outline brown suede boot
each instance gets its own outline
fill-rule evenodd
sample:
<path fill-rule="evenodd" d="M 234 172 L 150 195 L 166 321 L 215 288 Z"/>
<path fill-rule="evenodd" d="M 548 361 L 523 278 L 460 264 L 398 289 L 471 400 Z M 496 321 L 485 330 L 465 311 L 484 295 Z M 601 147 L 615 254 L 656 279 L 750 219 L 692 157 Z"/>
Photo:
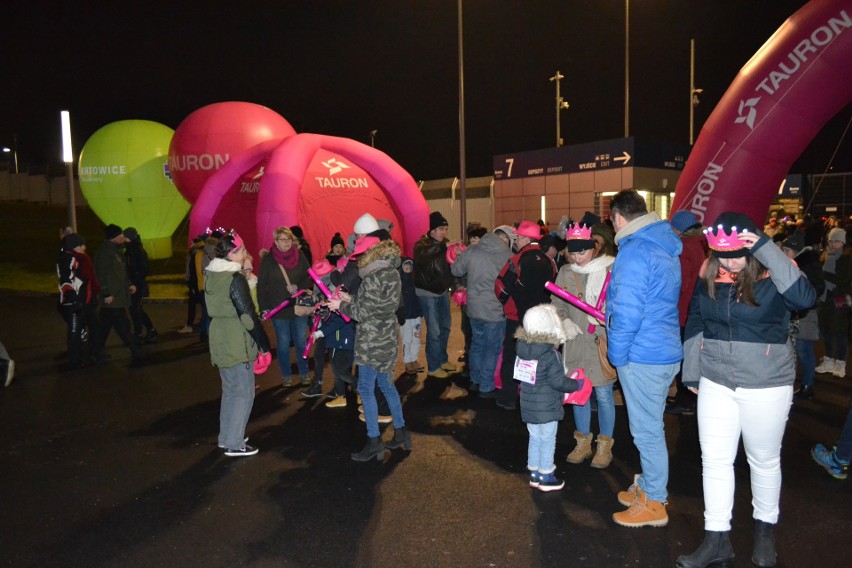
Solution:
<path fill-rule="evenodd" d="M 662 527 L 667 525 L 668 521 L 668 516 L 666 510 L 666 503 L 651 500 L 642 491 L 640 496 L 639 492 L 630 507 L 624 511 L 613 514 L 613 519 L 617 524 L 627 527 L 641 527 L 645 526 Z"/>
<path fill-rule="evenodd" d="M 609 466 L 612 460 L 612 448 L 614 444 L 614 441 L 611 437 L 603 435 L 598 435 L 596 443 L 596 451 L 591 463 L 591 467 L 599 469 L 603 469 Z"/>
<path fill-rule="evenodd" d="M 591 447 L 593 437 L 592 433 L 585 435 L 576 430 L 573 435 L 577 442 L 576 447 L 566 457 L 566 462 L 574 464 L 579 464 L 591 457 L 593 453 Z"/>

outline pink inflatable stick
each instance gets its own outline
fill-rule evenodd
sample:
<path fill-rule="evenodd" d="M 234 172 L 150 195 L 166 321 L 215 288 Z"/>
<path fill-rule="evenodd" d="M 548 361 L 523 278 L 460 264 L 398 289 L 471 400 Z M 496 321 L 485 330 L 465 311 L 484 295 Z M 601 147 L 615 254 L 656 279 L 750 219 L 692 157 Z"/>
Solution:
<path fill-rule="evenodd" d="M 290 303 L 291 300 L 305 293 L 305 290 L 298 290 L 289 298 L 277 306 L 269 310 L 265 311 L 261 314 L 261 320 L 267 320 Z"/>
<path fill-rule="evenodd" d="M 583 311 L 601 320 L 605 320 L 605 315 L 600 310 L 581 300 L 575 296 L 563 290 L 551 282 L 546 282 L 545 288 L 560 298 L 568 302 Z"/>
<path fill-rule="evenodd" d="M 318 330 L 320 321 L 320 317 L 316 316 L 313 317 L 313 321 L 309 336 L 308 337 L 305 348 L 302 355 L 302 358 L 307 359 L 311 348 L 315 340 L 314 335 L 317 330 Z"/>
<path fill-rule="evenodd" d="M 599 311 L 600 311 L 605 301 L 607 291 L 611 276 L 611 272 L 608 272 L 603 285 L 595 307 Z M 587 330 L 589 334 L 593 334 L 597 325 L 590 324 Z"/>
<path fill-rule="evenodd" d="M 325 295 L 327 299 L 331 299 L 333 297 L 332 293 L 312 268 L 308 268 L 307 273 L 315 283 L 321 292 Z M 347 323 L 351 321 L 349 317 L 342 313 L 340 315 Z"/>

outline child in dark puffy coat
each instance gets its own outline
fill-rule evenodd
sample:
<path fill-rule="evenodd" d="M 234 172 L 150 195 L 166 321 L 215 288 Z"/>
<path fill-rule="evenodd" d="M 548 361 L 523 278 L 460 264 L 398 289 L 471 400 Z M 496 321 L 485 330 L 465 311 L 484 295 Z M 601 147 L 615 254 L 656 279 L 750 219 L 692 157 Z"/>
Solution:
<path fill-rule="evenodd" d="M 422 312 L 419 301 L 416 295 L 414 280 L 414 261 L 408 257 L 403 257 L 400 271 L 402 290 L 402 304 L 397 311 L 403 350 L 403 360 L 405 364 L 405 372 L 412 375 L 417 373 L 419 369 L 418 361 L 421 344 L 421 320 Z"/>
<path fill-rule="evenodd" d="M 566 377 L 561 354 L 556 350 L 567 339 L 556 309 L 550 304 L 542 304 L 528 309 L 523 319 L 523 326 L 516 331 L 517 347 L 514 374 L 514 378 L 521 382 L 521 416 L 529 431 L 528 460 L 527 466 L 530 474 L 530 486 L 546 492 L 558 490 L 564 486 L 564 481 L 556 479 L 554 457 L 558 422 L 564 418 L 563 402 L 566 394 L 582 389 L 582 381 Z"/>

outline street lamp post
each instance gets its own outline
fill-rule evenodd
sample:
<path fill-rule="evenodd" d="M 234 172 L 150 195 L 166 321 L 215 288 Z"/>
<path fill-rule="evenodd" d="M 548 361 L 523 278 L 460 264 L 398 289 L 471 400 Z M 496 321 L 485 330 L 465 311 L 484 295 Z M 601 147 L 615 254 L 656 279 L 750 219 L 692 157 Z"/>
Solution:
<path fill-rule="evenodd" d="M 18 174 L 19 172 L 19 168 L 17 150 L 17 138 L 16 134 L 13 134 L 13 147 L 11 148 L 7 147 L 3 147 L 2 150 L 3 153 L 12 153 L 14 162 L 15 169 L 15 173 Z"/>
<path fill-rule="evenodd" d="M 371 147 L 375 148 L 375 138 L 379 130 L 375 129 L 370 131 L 370 137 Z"/>
<path fill-rule="evenodd" d="M 75 194 L 74 189 L 73 166 L 73 156 L 71 138 L 70 115 L 69 111 L 61 111 L 61 124 L 63 148 L 63 160 L 66 164 L 68 215 L 68 225 L 73 232 L 77 232 Z"/>
<path fill-rule="evenodd" d="M 563 97 L 560 94 L 560 83 L 564 76 L 557 70 L 556 74 L 548 80 L 555 83 L 556 91 L 555 101 L 556 119 L 556 148 L 563 146 L 563 141 L 561 135 L 561 110 L 569 108 L 569 103 L 564 101 Z"/>
<path fill-rule="evenodd" d="M 693 146 L 694 140 L 694 109 L 698 106 L 699 102 L 698 96 L 703 92 L 703 89 L 699 89 L 695 87 L 694 77 L 695 73 L 695 40 L 691 38 L 690 43 L 690 116 L 689 139 L 689 144 Z"/>
<path fill-rule="evenodd" d="M 625 0 L 625 87 L 625 101 L 624 124 L 624 136 L 625 138 L 629 137 L 629 0 Z"/>

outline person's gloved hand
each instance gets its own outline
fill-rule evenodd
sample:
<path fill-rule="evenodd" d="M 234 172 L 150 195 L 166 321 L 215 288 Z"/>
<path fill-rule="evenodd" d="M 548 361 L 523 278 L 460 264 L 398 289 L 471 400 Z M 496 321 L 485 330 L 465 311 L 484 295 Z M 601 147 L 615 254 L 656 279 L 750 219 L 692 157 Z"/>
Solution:
<path fill-rule="evenodd" d="M 578 336 L 582 332 L 578 325 L 569 318 L 565 318 L 562 324 L 565 335 L 568 340 L 572 340 Z"/>

